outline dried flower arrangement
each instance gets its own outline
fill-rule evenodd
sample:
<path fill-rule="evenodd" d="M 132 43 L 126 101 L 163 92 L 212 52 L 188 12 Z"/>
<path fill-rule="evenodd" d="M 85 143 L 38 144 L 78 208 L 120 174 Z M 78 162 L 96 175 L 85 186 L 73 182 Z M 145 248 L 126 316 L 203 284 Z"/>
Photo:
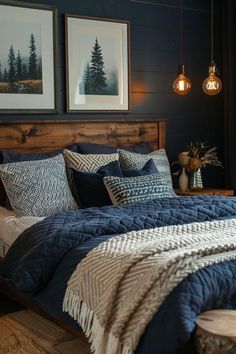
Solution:
<path fill-rule="evenodd" d="M 217 153 L 217 147 L 210 147 L 206 142 L 202 142 L 196 141 L 197 142 L 192 142 L 188 145 L 187 146 L 187 150 L 178 154 L 178 160 L 173 163 L 174 164 L 178 163 L 181 167 L 185 167 L 186 171 L 190 173 L 195 172 L 201 168 L 206 166 L 207 165 L 217 166 L 223 168 L 222 164 L 218 158 Z"/>

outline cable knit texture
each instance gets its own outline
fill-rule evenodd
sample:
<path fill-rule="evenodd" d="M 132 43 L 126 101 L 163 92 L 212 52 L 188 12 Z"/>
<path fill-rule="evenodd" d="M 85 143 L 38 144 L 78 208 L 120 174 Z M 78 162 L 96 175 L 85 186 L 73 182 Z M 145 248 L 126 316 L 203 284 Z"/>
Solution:
<path fill-rule="evenodd" d="M 93 352 L 97 354 L 128 354 L 133 353 L 137 346 L 140 338 L 147 325 L 170 292 L 187 276 L 206 266 L 229 260 L 236 259 L 236 219 L 184 224 L 131 232 L 114 237 L 96 247 L 87 256 L 77 267 L 70 279 L 64 300 L 64 308 L 73 318 L 79 322 L 91 342 Z"/>

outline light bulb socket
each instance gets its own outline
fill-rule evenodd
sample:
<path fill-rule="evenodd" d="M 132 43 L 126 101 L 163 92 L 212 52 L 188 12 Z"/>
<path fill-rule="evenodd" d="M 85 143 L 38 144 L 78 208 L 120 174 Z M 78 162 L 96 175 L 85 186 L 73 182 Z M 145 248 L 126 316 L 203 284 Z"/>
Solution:
<path fill-rule="evenodd" d="M 180 75 L 181 74 L 185 75 L 185 65 L 183 64 L 179 64 L 178 69 L 178 74 Z"/>
<path fill-rule="evenodd" d="M 211 73 L 219 75 L 219 71 L 217 66 L 215 62 L 213 60 L 209 63 L 208 72 Z"/>
<path fill-rule="evenodd" d="M 216 63 L 212 62 L 209 64 L 208 71 L 210 74 L 212 74 L 210 73 L 215 74 L 216 68 L 215 64 Z"/>

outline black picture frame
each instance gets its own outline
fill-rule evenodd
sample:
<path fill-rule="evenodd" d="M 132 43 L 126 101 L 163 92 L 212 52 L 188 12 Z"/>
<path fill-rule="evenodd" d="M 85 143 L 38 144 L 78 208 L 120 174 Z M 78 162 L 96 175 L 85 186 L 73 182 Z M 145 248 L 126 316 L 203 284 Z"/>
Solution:
<path fill-rule="evenodd" d="M 75 14 L 65 14 L 66 76 L 67 108 L 67 113 L 113 113 L 130 112 L 130 21 L 98 17 L 92 17 L 82 16 Z M 95 79 L 91 76 L 95 70 L 93 67 L 94 63 L 92 55 L 97 56 L 100 67 L 100 82 L 94 84 Z M 85 82 L 86 69 L 89 76 L 90 74 L 90 79 Z M 91 65 L 91 70 L 89 74 L 89 65 Z"/>
<path fill-rule="evenodd" d="M 11 0 L 0 0 L 0 27 L 2 24 L 2 32 L 6 31 L 2 43 L 2 51 L 0 50 L 1 75 L 0 88 L 0 114 L 14 114 L 57 113 L 58 94 L 57 90 L 58 76 L 58 12 L 56 7 L 49 5 Z M 26 47 L 33 49 L 26 56 Z M 21 62 L 22 67 L 20 72 L 17 65 Z M 10 71 L 15 64 L 15 69 Z M 12 63 L 10 68 L 9 59 Z M 34 56 L 30 57 L 32 52 Z"/>

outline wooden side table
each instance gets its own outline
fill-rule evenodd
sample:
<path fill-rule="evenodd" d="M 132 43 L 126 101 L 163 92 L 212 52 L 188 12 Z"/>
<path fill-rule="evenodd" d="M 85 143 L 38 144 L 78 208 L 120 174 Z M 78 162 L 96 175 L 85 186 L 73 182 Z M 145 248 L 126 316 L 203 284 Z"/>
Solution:
<path fill-rule="evenodd" d="M 195 340 L 198 351 L 199 354 L 236 354 L 236 310 L 213 310 L 202 313 L 198 316 L 196 322 L 197 325 L 195 335 Z"/>
<path fill-rule="evenodd" d="M 180 196 L 195 196 L 199 195 L 220 196 L 232 196 L 234 195 L 234 191 L 233 190 L 223 189 L 205 188 L 201 189 L 193 190 L 182 191 L 179 189 L 175 189 L 175 193 Z"/>

